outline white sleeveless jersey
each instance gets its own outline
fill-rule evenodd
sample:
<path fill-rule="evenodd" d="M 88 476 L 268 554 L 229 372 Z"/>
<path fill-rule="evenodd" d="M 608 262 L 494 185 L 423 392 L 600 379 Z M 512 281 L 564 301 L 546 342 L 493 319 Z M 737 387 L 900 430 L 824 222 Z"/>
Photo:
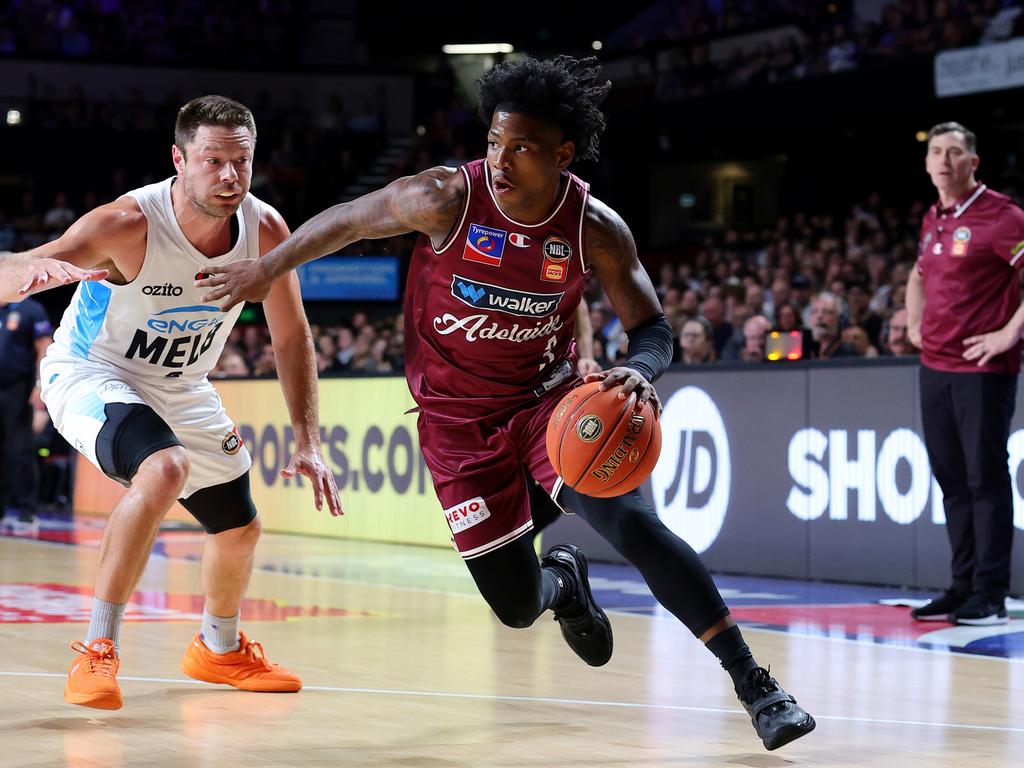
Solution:
<path fill-rule="evenodd" d="M 193 282 L 205 268 L 259 257 L 259 221 L 263 203 L 248 193 L 237 211 L 239 237 L 228 253 L 208 259 L 187 240 L 174 215 L 171 198 L 173 178 L 126 193 L 135 199 L 148 220 L 147 247 L 142 269 L 136 278 L 124 286 L 105 281 L 80 283 L 56 331 L 47 356 L 84 359 L 115 368 L 129 376 L 198 378 L 204 377 L 216 364 L 226 340 L 241 311 L 241 304 L 224 313 L 215 304 L 200 301 L 207 288 L 195 288 Z"/>

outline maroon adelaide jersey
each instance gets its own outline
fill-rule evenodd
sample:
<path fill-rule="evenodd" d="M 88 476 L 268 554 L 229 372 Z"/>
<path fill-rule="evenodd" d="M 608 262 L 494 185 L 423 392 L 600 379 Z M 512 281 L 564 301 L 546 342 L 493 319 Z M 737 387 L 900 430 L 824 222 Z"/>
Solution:
<path fill-rule="evenodd" d="M 576 373 L 573 334 L 574 315 L 586 283 L 587 271 L 583 253 L 583 224 L 589 193 L 588 185 L 571 173 L 564 171 L 555 208 L 544 221 L 534 224 L 520 223 L 501 212 L 495 199 L 486 162 L 480 159 L 460 167 L 468 187 L 460 222 L 438 250 L 426 235 L 421 235 L 412 254 L 405 299 L 405 368 L 411 394 L 424 411 L 461 420 L 478 418 L 518 407 Z"/>
<path fill-rule="evenodd" d="M 965 199 L 948 209 L 933 204 L 924 217 L 920 237 L 918 267 L 923 278 L 925 301 L 922 323 L 922 364 L 934 369 L 947 372 L 981 372 L 1015 374 L 1019 372 L 1021 351 L 1018 343 L 979 369 L 976 362 L 962 359 L 965 338 L 998 330 L 1006 324 L 1019 306 L 1021 293 L 1016 271 L 1024 265 L 1024 213 L 1007 197 L 980 184 L 968 193 Z"/>

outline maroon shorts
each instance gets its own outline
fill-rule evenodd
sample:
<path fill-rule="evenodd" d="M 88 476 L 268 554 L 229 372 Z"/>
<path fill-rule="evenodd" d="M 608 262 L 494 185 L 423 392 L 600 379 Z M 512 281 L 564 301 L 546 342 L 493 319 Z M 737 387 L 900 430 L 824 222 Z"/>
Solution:
<path fill-rule="evenodd" d="M 576 379 L 564 383 L 526 404 L 511 415 L 494 420 L 455 421 L 421 411 L 418 423 L 421 450 L 451 531 L 456 548 L 464 559 L 479 557 L 530 532 L 533 526 L 528 497 L 528 474 L 554 498 L 563 484 L 548 459 L 545 440 L 549 416 L 564 395 L 580 382 Z"/>

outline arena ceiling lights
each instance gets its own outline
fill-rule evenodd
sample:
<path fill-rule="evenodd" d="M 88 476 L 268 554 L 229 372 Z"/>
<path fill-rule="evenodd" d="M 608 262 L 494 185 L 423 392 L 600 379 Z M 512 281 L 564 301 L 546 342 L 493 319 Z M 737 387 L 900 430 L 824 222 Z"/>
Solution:
<path fill-rule="evenodd" d="M 514 49 L 513 45 L 509 43 L 470 43 L 468 44 L 447 44 L 442 46 L 443 53 L 450 55 L 477 55 L 500 54 L 512 53 Z"/>

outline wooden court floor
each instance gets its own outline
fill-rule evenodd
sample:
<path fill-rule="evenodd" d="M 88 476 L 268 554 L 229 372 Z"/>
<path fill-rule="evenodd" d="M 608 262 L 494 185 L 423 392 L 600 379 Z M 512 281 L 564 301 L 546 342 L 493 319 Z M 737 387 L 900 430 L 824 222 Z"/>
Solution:
<path fill-rule="evenodd" d="M 842 638 L 744 630 L 756 654 L 819 721 L 815 733 L 772 754 L 763 750 L 716 661 L 672 618 L 613 611 L 616 651 L 608 666 L 595 670 L 584 665 L 565 647 L 554 621 L 542 620 L 530 630 L 508 630 L 492 618 L 454 552 L 268 535 L 264 538 L 243 614 L 243 628 L 264 645 L 270 658 L 301 674 L 306 686 L 299 694 L 261 695 L 192 682 L 178 670 L 179 657 L 197 629 L 200 534 L 186 532 L 163 535 L 130 608 L 123 634 L 121 680 L 126 706 L 115 713 L 70 706 L 62 701 L 63 678 L 74 655 L 67 647 L 85 631 L 98 532 L 69 533 L 76 546 L 0 537 L 0 767 L 82 768 L 407 766 L 411 768 L 717 766 L 983 767 L 1024 765 L 1024 662 L 884 645 Z"/>

